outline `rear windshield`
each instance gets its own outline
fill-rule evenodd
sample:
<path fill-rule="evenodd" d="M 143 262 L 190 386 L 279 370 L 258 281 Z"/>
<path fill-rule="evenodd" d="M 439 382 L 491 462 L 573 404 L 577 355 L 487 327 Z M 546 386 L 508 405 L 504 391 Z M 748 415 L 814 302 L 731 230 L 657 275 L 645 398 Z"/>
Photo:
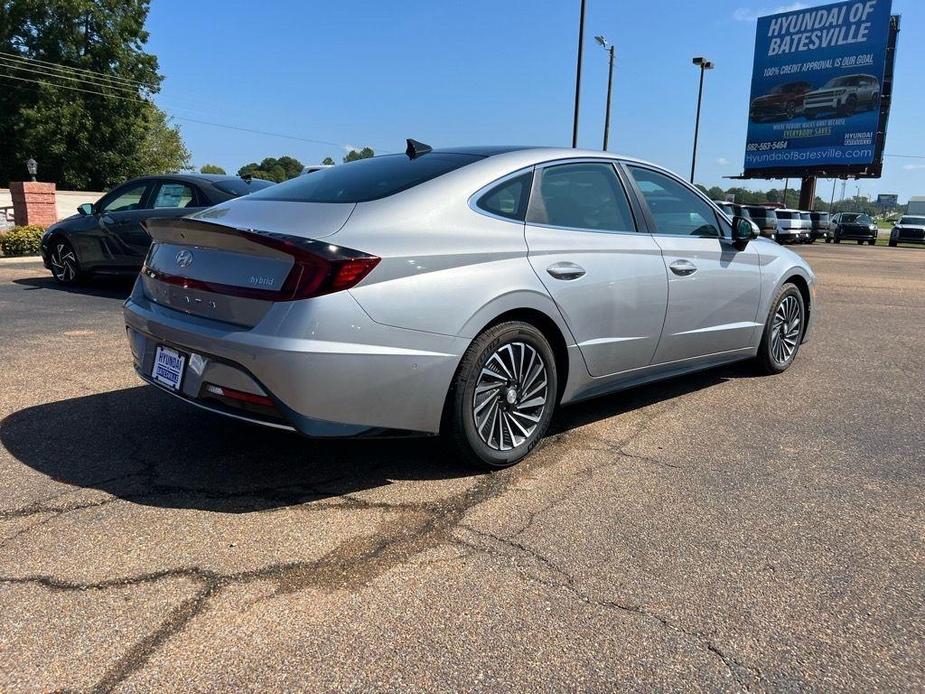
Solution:
<path fill-rule="evenodd" d="M 794 213 L 783 211 L 778 210 L 776 213 L 777 219 L 788 220 L 795 218 L 799 218 L 799 213 Z"/>
<path fill-rule="evenodd" d="M 829 221 L 829 217 L 828 213 L 811 213 L 811 219 L 815 221 L 820 221 L 824 222 Z"/>
<path fill-rule="evenodd" d="M 253 195 L 254 199 L 302 202 L 333 203 L 354 203 L 375 200 L 397 193 L 479 160 L 481 156 L 464 154 L 431 152 L 414 159 L 402 154 L 378 156 L 320 170 L 306 176 L 300 176 Z"/>
<path fill-rule="evenodd" d="M 777 216 L 774 210 L 761 207 L 750 207 L 745 209 L 747 209 L 750 216 L 755 219 L 776 219 Z"/>
<path fill-rule="evenodd" d="M 811 221 L 811 217 L 810 213 L 809 213 L 803 212 L 805 213 L 800 213 L 800 218 L 805 221 Z"/>
<path fill-rule="evenodd" d="M 212 182 L 213 187 L 227 194 L 237 197 L 249 194 L 259 190 L 265 189 L 273 185 L 273 182 L 260 179 L 251 179 L 250 182 L 240 178 L 230 178 Z"/>

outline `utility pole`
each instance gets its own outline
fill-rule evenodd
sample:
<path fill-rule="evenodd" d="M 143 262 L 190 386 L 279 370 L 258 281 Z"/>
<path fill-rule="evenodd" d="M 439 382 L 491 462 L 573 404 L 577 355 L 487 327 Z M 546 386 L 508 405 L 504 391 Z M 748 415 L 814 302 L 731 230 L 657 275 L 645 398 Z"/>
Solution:
<path fill-rule="evenodd" d="M 572 141 L 572 148 L 577 148 L 578 135 L 580 95 L 582 64 L 583 42 L 585 19 L 586 0 L 580 0 L 580 15 L 578 41 L 578 48 L 576 74 L 575 96 Z"/>

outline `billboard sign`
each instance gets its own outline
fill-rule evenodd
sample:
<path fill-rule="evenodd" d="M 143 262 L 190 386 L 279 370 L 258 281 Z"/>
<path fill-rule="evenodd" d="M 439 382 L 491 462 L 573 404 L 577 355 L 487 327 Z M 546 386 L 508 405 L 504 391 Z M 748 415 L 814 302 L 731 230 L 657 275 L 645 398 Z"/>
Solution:
<path fill-rule="evenodd" d="M 808 175 L 836 167 L 861 167 L 875 163 L 880 153 L 877 142 L 882 131 L 880 95 L 884 80 L 890 31 L 891 0 L 850 0 L 846 2 L 797 10 L 759 18 L 757 25 L 745 159 L 745 172 L 753 174 L 766 170 L 794 170 L 793 175 Z"/>
<path fill-rule="evenodd" d="M 885 208 L 892 208 L 897 206 L 898 202 L 898 194 L 878 194 L 876 203 L 878 207 Z"/>

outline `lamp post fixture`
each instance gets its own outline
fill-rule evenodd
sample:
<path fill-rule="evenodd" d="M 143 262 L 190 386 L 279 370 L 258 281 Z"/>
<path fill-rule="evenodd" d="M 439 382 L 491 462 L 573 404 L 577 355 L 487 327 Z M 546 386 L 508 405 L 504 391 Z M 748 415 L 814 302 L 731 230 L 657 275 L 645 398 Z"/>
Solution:
<path fill-rule="evenodd" d="M 690 182 L 694 183 L 695 170 L 701 106 L 704 76 L 705 70 L 714 69 L 714 63 L 706 58 L 701 56 L 692 58 L 692 63 L 700 68 L 700 75 L 698 97 L 696 113 L 693 149 Z"/>
<path fill-rule="evenodd" d="M 615 48 L 613 44 L 609 44 L 604 36 L 599 35 L 594 38 L 609 54 L 609 69 L 605 117 L 603 141 L 603 149 L 605 152 L 608 148 L 610 121 L 611 119 L 611 109 L 612 87 L 614 65 L 615 53 Z"/>
<path fill-rule="evenodd" d="M 38 164 L 32 157 L 25 162 L 27 170 L 27 172 L 31 178 L 31 181 L 36 182 L 37 168 Z"/>

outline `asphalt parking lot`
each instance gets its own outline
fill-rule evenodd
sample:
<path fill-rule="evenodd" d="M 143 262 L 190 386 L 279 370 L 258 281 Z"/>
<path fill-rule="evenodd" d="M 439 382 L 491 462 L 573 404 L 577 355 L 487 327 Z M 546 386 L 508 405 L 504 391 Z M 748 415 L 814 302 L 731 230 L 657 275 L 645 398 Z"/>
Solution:
<path fill-rule="evenodd" d="M 477 475 L 448 458 L 436 440 L 318 442 L 229 422 L 177 402 L 135 378 L 124 338 L 119 304 L 130 287 L 118 281 L 62 291 L 35 260 L 0 259 L 0 690 L 498 690 L 502 689 L 923 690 L 925 678 L 925 250 L 818 245 L 801 249 L 819 275 L 819 315 L 814 336 L 785 375 L 761 378 L 741 364 L 565 408 L 537 453 L 513 470 Z"/>

